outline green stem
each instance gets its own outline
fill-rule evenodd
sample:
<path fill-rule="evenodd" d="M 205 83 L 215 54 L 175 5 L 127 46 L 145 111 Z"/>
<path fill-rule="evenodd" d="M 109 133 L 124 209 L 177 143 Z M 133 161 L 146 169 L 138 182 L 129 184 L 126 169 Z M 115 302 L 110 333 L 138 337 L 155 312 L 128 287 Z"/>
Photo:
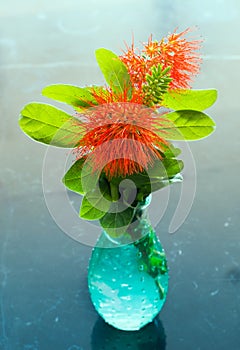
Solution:
<path fill-rule="evenodd" d="M 154 279 L 156 284 L 159 291 L 160 298 L 163 299 L 165 294 L 164 288 L 162 286 L 159 280 L 159 275 L 164 275 L 167 271 L 166 258 L 164 252 L 160 252 L 156 250 L 155 243 L 156 245 L 154 234 L 155 233 L 151 232 L 143 238 L 138 241 L 133 242 L 135 246 L 141 255 L 139 259 L 140 264 L 143 264 L 145 271 Z"/>
<path fill-rule="evenodd" d="M 110 183 L 110 188 L 111 196 L 113 201 L 118 201 L 119 197 L 119 195 L 118 186 L 117 186 L 111 182 Z"/>

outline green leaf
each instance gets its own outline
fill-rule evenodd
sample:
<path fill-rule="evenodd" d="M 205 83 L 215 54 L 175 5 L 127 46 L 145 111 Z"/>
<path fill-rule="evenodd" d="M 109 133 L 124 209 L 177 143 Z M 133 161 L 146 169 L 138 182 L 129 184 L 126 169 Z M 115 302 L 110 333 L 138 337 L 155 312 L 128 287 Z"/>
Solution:
<path fill-rule="evenodd" d="M 103 183 L 99 173 L 93 170 L 93 165 L 90 157 L 83 157 L 78 160 L 72 165 L 64 176 L 62 180 L 65 186 L 69 189 L 77 193 L 84 194 L 90 192 L 97 186 L 99 182 L 100 191 L 107 197 L 108 193 L 107 183 Z M 101 195 L 101 193 L 98 194 Z"/>
<path fill-rule="evenodd" d="M 178 176 L 178 181 L 179 183 L 180 172 L 183 168 L 183 161 L 172 158 L 165 158 L 161 161 L 159 160 L 155 162 L 153 166 L 143 172 L 131 175 L 127 178 L 134 182 L 138 190 L 138 194 L 137 197 L 138 199 L 142 197 L 142 195 L 146 195 L 158 190 L 174 182 L 178 182 L 173 180 L 174 178 L 177 179 L 176 176 Z"/>
<path fill-rule="evenodd" d="M 170 147 L 167 148 L 165 152 L 164 150 L 163 156 L 166 158 L 174 158 L 181 154 L 181 150 L 180 149 L 175 147 L 171 144 Z"/>
<path fill-rule="evenodd" d="M 161 151 L 160 149 L 157 149 L 158 153 L 159 153 L 161 158 L 175 158 L 182 153 L 180 149 L 175 147 L 169 140 L 167 145 L 162 145 Z M 166 132 L 165 135 L 166 137 Z"/>
<path fill-rule="evenodd" d="M 152 182 L 151 187 L 151 192 L 157 191 L 165 187 L 174 183 L 177 183 L 182 182 L 183 178 L 181 174 L 179 173 L 177 173 L 177 174 L 171 177 L 169 177 L 165 179 L 157 181 L 157 178 L 156 180 Z"/>
<path fill-rule="evenodd" d="M 182 160 L 179 160 L 171 158 L 166 158 L 162 160 L 162 162 L 168 176 L 168 178 L 172 178 L 173 177 L 177 174 L 181 172 L 184 166 L 184 164 Z"/>
<path fill-rule="evenodd" d="M 131 222 L 134 214 L 134 210 L 132 207 L 128 207 L 125 209 L 126 205 L 125 207 L 121 202 L 115 203 L 113 203 L 115 204 L 113 211 L 114 212 L 109 212 L 104 215 L 100 220 L 101 225 L 107 233 L 113 237 L 117 237 L 125 232 L 128 226 Z"/>
<path fill-rule="evenodd" d="M 161 126 L 157 127 L 158 129 L 156 133 L 160 136 L 168 140 L 197 140 L 203 138 L 207 136 L 213 132 L 215 128 L 215 124 L 213 120 L 206 114 L 202 112 L 198 111 L 190 110 L 181 110 L 173 112 L 164 115 L 165 119 L 161 121 Z"/>
<path fill-rule="evenodd" d="M 105 198 L 111 201 L 112 201 L 112 196 L 111 191 L 110 184 L 107 178 L 106 178 L 104 174 L 101 174 L 100 178 L 99 179 L 99 187 L 102 194 Z"/>
<path fill-rule="evenodd" d="M 119 58 L 118 56 L 109 50 L 102 48 L 97 49 L 95 53 L 98 64 L 107 82 L 114 92 L 121 94 L 127 89 L 128 93 L 128 98 L 131 98 L 132 87 L 130 77 L 128 73 L 127 68 L 124 64 Z"/>
<path fill-rule="evenodd" d="M 40 142 L 60 147 L 72 148 L 76 146 L 83 135 L 84 132 L 83 125 L 78 119 L 74 118 L 70 115 L 63 111 L 52 106 L 48 104 L 41 103 L 37 103 L 33 102 L 25 106 L 21 112 L 20 117 L 19 123 L 22 130 L 29 136 L 33 139 Z"/>
<path fill-rule="evenodd" d="M 161 160 L 156 160 L 152 166 L 142 172 L 129 175 L 124 178 L 114 178 L 110 181 L 114 181 L 115 185 L 118 186 L 120 185 L 122 189 L 123 195 L 126 193 L 127 197 L 131 198 L 135 193 L 135 188 L 137 188 L 137 197 L 140 201 L 142 197 L 141 194 L 149 194 L 154 191 L 156 191 L 174 182 L 178 182 L 176 180 L 179 182 L 180 175 L 179 174 L 183 168 L 184 165 L 182 161 L 174 158 L 172 158 L 172 152 L 169 158 L 166 157 Z M 125 189 L 121 184 L 121 180 L 130 180 L 135 184 L 131 186 L 131 182 L 126 182 L 127 186 Z M 173 178 L 179 175 L 178 179 L 176 178 L 173 182 Z M 128 202 L 127 198 L 125 202 Z"/>
<path fill-rule="evenodd" d="M 97 103 L 93 96 L 92 95 L 89 90 L 91 88 L 81 88 L 81 87 L 64 84 L 56 84 L 45 87 L 42 91 L 42 94 L 47 97 L 55 100 L 58 101 L 66 103 L 75 107 L 90 107 L 97 104 Z"/>
<path fill-rule="evenodd" d="M 164 158 L 163 160 L 159 160 L 155 162 L 153 166 L 143 172 L 134 174 L 129 176 L 128 178 L 132 180 L 138 188 L 142 188 L 140 187 L 146 185 L 156 182 L 162 181 L 169 178 L 174 176 L 178 173 L 183 169 L 183 161 L 172 158 Z"/>
<path fill-rule="evenodd" d="M 164 94 L 163 97 L 162 105 L 168 108 L 175 110 L 185 110 L 190 109 L 198 111 L 202 111 L 208 108 L 214 104 L 217 98 L 217 90 L 213 89 L 203 90 L 192 90 L 181 89 L 177 90 L 171 90 Z"/>
<path fill-rule="evenodd" d="M 102 218 L 110 208 L 111 202 L 105 199 L 98 190 L 99 189 L 95 189 L 90 192 L 86 194 L 83 198 L 80 210 L 80 217 L 87 220 L 96 220 Z"/>
<path fill-rule="evenodd" d="M 155 191 L 157 191 L 171 184 L 179 182 L 182 182 L 183 178 L 182 175 L 178 173 L 174 176 L 170 178 L 166 178 L 161 180 L 156 179 L 152 179 L 151 182 L 151 184 L 146 184 L 140 187 L 137 198 L 139 199 L 147 196 L 151 193 Z"/>
<path fill-rule="evenodd" d="M 78 160 L 72 165 L 63 178 L 62 181 L 67 188 L 72 191 L 77 193 L 84 194 L 81 177 L 83 165 L 85 161 L 85 157 Z"/>

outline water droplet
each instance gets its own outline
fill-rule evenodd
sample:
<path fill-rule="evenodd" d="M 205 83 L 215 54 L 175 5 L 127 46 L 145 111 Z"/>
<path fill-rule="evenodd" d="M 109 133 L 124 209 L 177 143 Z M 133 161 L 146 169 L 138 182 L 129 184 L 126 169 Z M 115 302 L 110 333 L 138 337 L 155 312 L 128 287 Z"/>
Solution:
<path fill-rule="evenodd" d="M 217 290 L 214 291 L 209 294 L 212 296 L 214 296 L 218 294 L 219 292 L 218 288 Z"/>
<path fill-rule="evenodd" d="M 121 296 L 120 299 L 125 300 L 131 301 L 129 300 L 131 300 L 131 296 L 129 295 L 125 295 L 127 296 Z"/>
<path fill-rule="evenodd" d="M 124 283 L 123 284 L 122 282 L 121 287 L 128 287 L 128 284 Z"/>

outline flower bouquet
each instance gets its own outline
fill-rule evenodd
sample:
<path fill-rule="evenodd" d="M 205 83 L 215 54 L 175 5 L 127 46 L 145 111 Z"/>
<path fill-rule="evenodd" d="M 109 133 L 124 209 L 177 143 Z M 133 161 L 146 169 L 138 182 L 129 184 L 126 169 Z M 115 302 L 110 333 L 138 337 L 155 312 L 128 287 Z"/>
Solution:
<path fill-rule="evenodd" d="M 74 162 L 63 177 L 63 183 L 68 189 L 83 196 L 79 214 L 82 219 L 91 220 L 98 220 L 103 231 L 93 251 L 89 266 L 88 279 L 90 293 L 95 308 L 106 321 L 117 328 L 125 330 L 136 330 L 151 322 L 161 309 L 165 301 L 168 285 L 168 272 L 166 256 L 147 215 L 147 208 L 150 203 L 152 192 L 157 191 L 170 184 L 182 181 L 183 161 L 178 159 L 181 150 L 173 145 L 174 140 L 197 140 L 205 137 L 213 132 L 215 125 L 213 120 L 203 111 L 216 101 L 217 93 L 215 89 L 201 90 L 190 90 L 190 84 L 194 76 L 199 73 L 200 59 L 199 53 L 200 41 L 186 39 L 187 30 L 179 33 L 175 32 L 157 42 L 151 38 L 137 50 L 133 44 L 125 49 L 120 56 L 106 49 L 102 48 L 96 50 L 97 62 L 107 82 L 106 86 L 94 86 L 81 87 L 63 84 L 56 84 L 45 87 L 42 92 L 45 97 L 71 105 L 76 112 L 72 115 L 49 104 L 32 102 L 26 105 L 21 112 L 19 123 L 23 131 L 34 140 L 57 147 L 72 148 L 76 158 Z"/>

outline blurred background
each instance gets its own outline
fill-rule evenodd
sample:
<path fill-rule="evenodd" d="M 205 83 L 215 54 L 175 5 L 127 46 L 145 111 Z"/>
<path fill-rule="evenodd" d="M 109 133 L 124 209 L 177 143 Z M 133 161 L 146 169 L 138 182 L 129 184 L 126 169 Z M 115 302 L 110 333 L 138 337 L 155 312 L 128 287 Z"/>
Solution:
<path fill-rule="evenodd" d="M 0 82 L 1 86 L 0 149 L 1 162 L 0 173 L 0 350 L 53 350 L 149 349 L 186 350 L 209 350 L 214 347 L 220 350 L 240 350 L 240 202 L 239 175 L 240 125 L 239 110 L 240 50 L 239 38 L 240 24 L 240 2 L 236 0 L 192 0 L 124 0 L 120 1 L 74 0 L 53 1 L 42 0 L 0 1 Z M 33 142 L 22 133 L 18 125 L 18 115 L 23 106 L 30 101 L 47 101 L 41 94 L 42 87 L 55 83 L 63 83 L 84 86 L 91 84 L 103 84 L 104 80 L 95 61 L 94 50 L 100 47 L 105 47 L 120 55 L 125 40 L 130 45 L 133 33 L 136 44 L 147 40 L 151 32 L 156 40 L 177 28 L 180 32 L 188 27 L 197 28 L 191 36 L 204 38 L 202 51 L 203 59 L 201 73 L 194 83 L 193 88 L 217 88 L 219 92 L 218 102 L 208 112 L 217 122 L 217 130 L 212 136 L 203 141 L 190 144 L 197 168 L 197 190 L 192 210 L 181 228 L 173 235 L 168 234 L 168 227 L 176 203 L 172 203 L 156 229 L 168 256 L 171 279 L 168 299 L 156 322 L 140 332 L 129 333 L 116 331 L 104 324 L 98 317 L 90 301 L 87 288 L 87 267 L 92 248 L 71 239 L 61 231 L 52 218 L 45 203 L 42 187 L 42 170 L 46 147 Z M 185 181 L 191 181 L 191 174 L 187 174 Z M 52 196 L 58 196 L 53 190 Z"/>

